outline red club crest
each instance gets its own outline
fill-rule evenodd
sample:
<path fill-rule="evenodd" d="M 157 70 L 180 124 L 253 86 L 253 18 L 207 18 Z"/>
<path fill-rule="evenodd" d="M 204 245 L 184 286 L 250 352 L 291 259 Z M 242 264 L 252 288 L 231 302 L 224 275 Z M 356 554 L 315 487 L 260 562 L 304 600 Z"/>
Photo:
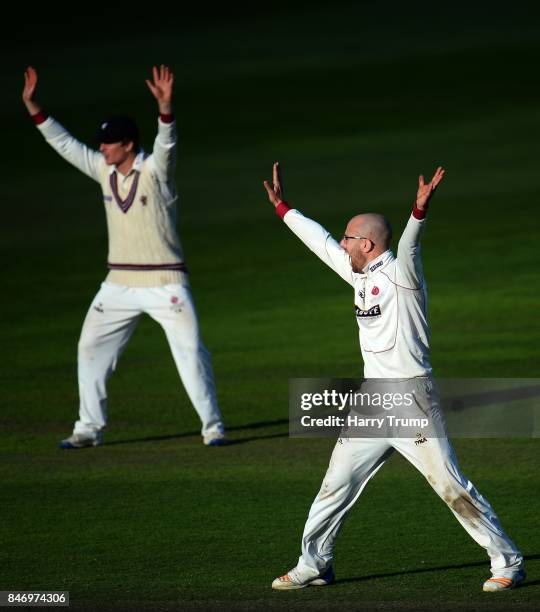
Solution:
<path fill-rule="evenodd" d="M 171 303 L 175 304 L 178 303 L 178 297 L 176 296 L 172 296 L 170 300 L 171 302 Z"/>
<path fill-rule="evenodd" d="M 378 287 L 376 286 L 375 285 L 372 289 L 371 293 L 375 296 L 379 294 L 380 291 Z"/>

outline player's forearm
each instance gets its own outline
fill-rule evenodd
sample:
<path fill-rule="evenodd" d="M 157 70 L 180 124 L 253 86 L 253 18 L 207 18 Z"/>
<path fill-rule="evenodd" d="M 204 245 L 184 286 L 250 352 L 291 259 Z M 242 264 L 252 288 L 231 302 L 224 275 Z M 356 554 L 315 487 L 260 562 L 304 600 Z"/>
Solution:
<path fill-rule="evenodd" d="M 276 212 L 283 220 L 292 232 L 311 250 L 320 256 L 323 255 L 325 245 L 330 235 L 328 231 L 317 222 L 306 217 L 296 209 L 290 209 L 288 205 L 284 202 L 280 202 L 275 208 Z"/>
<path fill-rule="evenodd" d="M 349 256 L 339 245 L 331 235 L 325 228 L 315 221 L 306 217 L 296 209 L 289 209 L 288 205 L 284 202 L 280 202 L 275 209 L 277 214 L 281 217 L 292 232 L 315 254 L 327 265 L 337 273 L 347 282 L 353 285 L 352 272 Z"/>
<path fill-rule="evenodd" d="M 414 267 L 414 260 L 420 257 L 420 240 L 423 230 L 425 222 L 418 220 L 412 216 L 411 216 L 398 243 L 397 258 L 409 267 Z"/>
<path fill-rule="evenodd" d="M 427 207 L 420 208 L 414 203 L 411 215 L 408 220 L 407 224 L 400 239 L 398 249 L 398 255 L 401 250 L 412 252 L 416 246 L 418 246 L 425 226 L 427 214 Z"/>
<path fill-rule="evenodd" d="M 154 143 L 153 154 L 153 160 L 159 179 L 165 181 L 173 181 L 176 162 L 176 126 L 173 114 L 166 115 L 160 113 L 158 124 L 158 132 Z"/>
<path fill-rule="evenodd" d="M 398 282 L 410 288 L 418 288 L 423 282 L 423 270 L 421 258 L 421 254 L 420 239 L 425 227 L 425 217 L 419 218 L 421 216 L 415 206 L 411 215 L 399 241 L 397 253 L 397 257 L 399 276 Z"/>
<path fill-rule="evenodd" d="M 33 100 L 23 100 L 24 103 L 28 111 L 31 116 L 37 115 L 42 112 L 42 108 L 40 104 L 39 104 Z"/>
<path fill-rule="evenodd" d="M 94 180 L 99 181 L 99 168 L 102 157 L 100 153 L 91 149 L 74 138 L 62 125 L 42 111 L 32 116 L 35 124 L 44 137 L 47 142 L 58 154 L 85 174 Z"/>
<path fill-rule="evenodd" d="M 173 115 L 173 109 L 172 102 L 170 102 L 158 101 L 158 107 L 160 115 Z"/>

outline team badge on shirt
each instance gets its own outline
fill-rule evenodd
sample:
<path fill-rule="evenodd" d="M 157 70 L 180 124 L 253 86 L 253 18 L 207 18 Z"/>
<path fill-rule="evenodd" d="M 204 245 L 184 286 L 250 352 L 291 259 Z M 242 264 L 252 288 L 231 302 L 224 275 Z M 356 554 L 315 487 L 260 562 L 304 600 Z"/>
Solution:
<path fill-rule="evenodd" d="M 147 200 L 148 200 L 146 195 L 142 195 L 140 198 L 140 200 L 143 206 L 146 206 L 147 204 Z"/>
<path fill-rule="evenodd" d="M 379 294 L 380 291 L 378 287 L 376 286 L 375 285 L 372 289 L 371 294 L 375 296 Z"/>

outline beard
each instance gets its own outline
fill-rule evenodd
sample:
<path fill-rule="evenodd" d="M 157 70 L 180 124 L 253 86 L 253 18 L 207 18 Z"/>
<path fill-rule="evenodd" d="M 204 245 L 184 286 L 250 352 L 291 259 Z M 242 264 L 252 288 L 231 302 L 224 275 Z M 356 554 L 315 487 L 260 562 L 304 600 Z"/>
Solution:
<path fill-rule="evenodd" d="M 366 263 L 364 258 L 357 255 L 350 255 L 350 259 L 351 265 L 353 272 L 358 273 L 362 273 L 363 269 L 364 268 Z"/>

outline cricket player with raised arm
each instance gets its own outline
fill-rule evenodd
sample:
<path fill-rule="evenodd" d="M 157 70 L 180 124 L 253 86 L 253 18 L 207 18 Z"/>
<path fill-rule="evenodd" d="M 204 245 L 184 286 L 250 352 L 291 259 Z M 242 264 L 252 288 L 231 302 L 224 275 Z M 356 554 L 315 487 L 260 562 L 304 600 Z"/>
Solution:
<path fill-rule="evenodd" d="M 36 70 L 30 66 L 26 71 L 22 99 L 35 124 L 49 145 L 71 164 L 98 183 L 102 190 L 109 237 L 108 274 L 91 305 L 83 325 L 78 347 L 79 416 L 71 436 L 59 443 L 61 448 L 68 449 L 96 446 L 101 443 L 107 417 L 107 398 L 106 383 L 142 314 L 146 313 L 162 326 L 184 387 L 202 422 L 203 443 L 208 446 L 218 446 L 226 443 L 223 421 L 217 401 L 210 355 L 202 342 L 181 246 L 176 230 L 176 214 L 177 196 L 175 183 L 176 127 L 172 104 L 174 77 L 168 66 L 153 67 L 153 76 L 146 83 L 158 106 L 157 133 L 152 153 L 148 155 L 140 148 L 137 124 L 128 116 L 116 116 L 103 121 L 96 135 L 99 151 L 90 148 L 75 139 L 34 100 L 38 78 Z"/>
<path fill-rule="evenodd" d="M 396 258 L 390 249 L 391 227 L 385 216 L 370 213 L 358 215 L 350 220 L 339 243 L 320 225 L 289 206 L 284 200 L 280 169 L 277 163 L 273 166 L 273 184 L 264 183 L 270 201 L 278 214 L 293 233 L 326 264 L 354 288 L 354 301 L 366 380 L 414 381 L 415 388 L 423 390 L 416 400 L 425 413 L 438 410 L 429 354 L 426 303 L 427 297 L 420 253 L 420 237 L 425 225 L 428 205 L 445 172 L 440 166 L 427 184 L 421 175 L 414 206 L 398 245 Z M 332 565 L 335 540 L 347 515 L 366 485 L 395 449 L 421 472 L 471 537 L 488 552 L 491 562 L 491 577 L 482 585 L 485 592 L 511 589 L 525 578 L 523 556 L 503 530 L 491 505 L 461 472 L 452 446 L 445 432 L 441 435 L 418 440 L 410 437 L 342 437 L 338 439 L 320 490 L 311 507 L 304 530 L 298 564 L 286 574 L 272 581 L 272 589 L 284 590 L 327 585 L 335 579 Z"/>

